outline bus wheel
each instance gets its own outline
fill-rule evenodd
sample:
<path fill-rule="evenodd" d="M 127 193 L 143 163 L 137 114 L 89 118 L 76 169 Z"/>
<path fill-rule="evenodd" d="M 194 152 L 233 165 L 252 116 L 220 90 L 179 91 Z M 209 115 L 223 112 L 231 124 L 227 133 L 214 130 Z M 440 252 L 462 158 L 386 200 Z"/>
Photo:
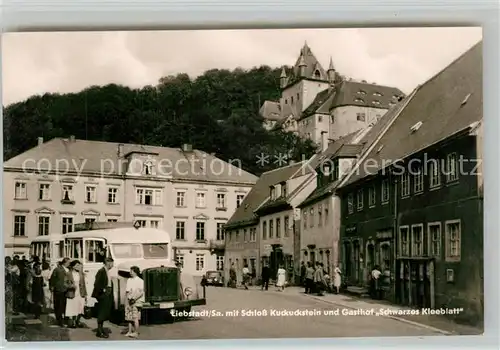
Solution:
<path fill-rule="evenodd" d="M 177 309 L 175 310 L 181 315 L 179 315 L 175 318 L 178 320 L 185 320 L 189 319 L 189 316 L 182 314 L 186 314 L 190 312 L 191 310 L 191 306 Z"/>

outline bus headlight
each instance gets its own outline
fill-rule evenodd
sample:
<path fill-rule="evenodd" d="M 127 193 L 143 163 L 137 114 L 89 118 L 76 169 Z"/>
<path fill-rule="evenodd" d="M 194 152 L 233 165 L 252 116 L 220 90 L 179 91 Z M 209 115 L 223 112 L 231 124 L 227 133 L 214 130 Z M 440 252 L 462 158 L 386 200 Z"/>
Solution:
<path fill-rule="evenodd" d="M 185 293 L 186 297 L 189 297 L 193 293 L 191 288 L 190 287 L 186 287 L 184 290 L 184 295 Z"/>

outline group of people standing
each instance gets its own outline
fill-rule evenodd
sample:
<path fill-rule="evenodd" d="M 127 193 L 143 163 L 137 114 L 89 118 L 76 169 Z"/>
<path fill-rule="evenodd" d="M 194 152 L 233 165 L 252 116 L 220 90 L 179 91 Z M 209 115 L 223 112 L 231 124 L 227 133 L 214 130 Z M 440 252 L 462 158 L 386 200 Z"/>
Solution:
<path fill-rule="evenodd" d="M 313 263 L 308 261 L 306 265 L 303 261 L 300 270 L 301 281 L 305 289 L 305 294 L 316 294 L 320 296 L 326 291 L 331 291 L 333 288 L 333 292 L 337 294 L 340 292 L 341 282 L 341 269 L 336 265 L 333 272 L 333 283 L 328 274 L 324 269 L 324 264 L 320 262 Z"/>
<path fill-rule="evenodd" d="M 37 319 L 43 313 L 53 309 L 57 324 L 61 327 L 79 328 L 84 326 L 80 319 L 84 316 L 90 317 L 90 308 L 86 308 L 89 295 L 87 291 L 85 275 L 80 261 L 64 258 L 50 273 L 50 265 L 45 260 L 41 263 L 36 256 L 29 262 L 24 262 L 18 258 L 5 257 L 6 301 L 6 316 L 22 312 L 31 312 Z M 98 326 L 96 332 L 98 338 L 108 338 L 109 334 L 103 327 L 105 321 L 110 319 L 113 306 L 113 285 L 110 273 L 114 263 L 112 258 L 106 258 L 103 267 L 97 272 L 91 297 L 97 300 L 96 308 Z M 127 303 L 125 307 L 125 319 L 130 324 L 126 336 L 134 338 L 138 337 L 138 332 L 144 298 L 144 284 L 140 276 L 140 270 L 136 265 L 130 268 L 130 277 L 127 281 L 126 286 Z"/>

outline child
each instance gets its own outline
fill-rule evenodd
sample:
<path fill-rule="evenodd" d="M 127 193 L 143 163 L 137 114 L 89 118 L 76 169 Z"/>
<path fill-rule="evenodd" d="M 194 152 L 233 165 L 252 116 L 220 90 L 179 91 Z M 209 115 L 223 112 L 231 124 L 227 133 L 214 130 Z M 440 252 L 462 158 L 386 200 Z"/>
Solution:
<path fill-rule="evenodd" d="M 127 280 L 126 289 L 126 295 L 129 303 L 125 307 L 125 318 L 129 323 L 129 328 L 128 333 L 125 335 L 132 338 L 138 338 L 139 323 L 141 316 L 141 311 L 142 305 L 144 301 L 144 283 L 140 277 L 140 269 L 136 266 L 131 266 L 130 273 L 131 277 Z"/>

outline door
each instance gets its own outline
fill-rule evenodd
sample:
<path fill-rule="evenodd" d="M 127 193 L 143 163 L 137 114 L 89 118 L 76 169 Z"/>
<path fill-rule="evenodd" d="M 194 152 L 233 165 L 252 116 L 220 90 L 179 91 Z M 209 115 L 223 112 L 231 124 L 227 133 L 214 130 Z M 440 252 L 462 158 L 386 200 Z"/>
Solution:
<path fill-rule="evenodd" d="M 353 274 L 353 279 L 355 284 L 359 284 L 360 283 L 362 279 L 360 279 L 360 245 L 358 241 L 354 241 L 356 242 L 353 242 L 353 266 L 352 264 L 353 271 L 352 276 Z"/>
<path fill-rule="evenodd" d="M 367 247 L 366 258 L 366 269 L 367 274 L 371 273 L 375 265 L 375 248 L 373 244 L 369 244 Z"/>
<path fill-rule="evenodd" d="M 352 254 L 351 250 L 351 246 L 350 242 L 344 242 L 343 245 L 343 254 L 342 258 L 343 262 L 343 271 L 344 269 L 346 283 L 350 282 L 352 279 L 352 271 L 351 254 Z"/>
<path fill-rule="evenodd" d="M 108 253 L 105 240 L 100 238 L 87 238 L 83 240 L 83 255 L 82 262 L 86 280 L 87 291 L 91 294 L 94 286 L 95 278 L 97 271 L 103 267 L 105 259 Z M 113 276 L 118 274 L 116 268 L 110 271 Z M 114 288 L 114 292 L 118 293 L 117 288 Z"/>
<path fill-rule="evenodd" d="M 309 260 L 313 266 L 314 268 L 316 261 L 315 253 L 314 251 L 310 251 L 309 258 Z"/>

